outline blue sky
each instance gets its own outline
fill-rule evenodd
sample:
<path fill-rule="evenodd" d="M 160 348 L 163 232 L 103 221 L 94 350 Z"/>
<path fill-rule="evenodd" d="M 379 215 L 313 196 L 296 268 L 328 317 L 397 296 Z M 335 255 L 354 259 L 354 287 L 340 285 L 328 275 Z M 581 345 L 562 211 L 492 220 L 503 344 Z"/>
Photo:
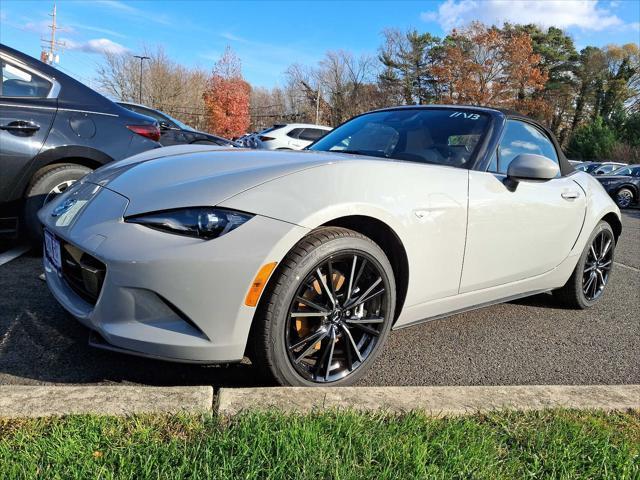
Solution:
<path fill-rule="evenodd" d="M 101 0 L 85 1 L 57 0 L 58 24 L 64 29 L 58 34 L 68 45 L 61 55 L 60 67 L 65 71 L 90 84 L 95 77 L 95 70 L 104 49 L 136 54 L 144 44 L 151 46 L 161 44 L 173 59 L 188 66 L 199 66 L 209 69 L 227 45 L 231 46 L 242 60 L 244 77 L 254 85 L 271 87 L 283 83 L 283 71 L 292 63 L 315 64 L 327 50 L 344 49 L 357 54 L 375 54 L 381 42 L 381 32 L 388 27 L 404 29 L 411 27 L 438 35 L 474 20 L 490 23 L 509 21 L 517 23 L 537 23 L 543 26 L 556 25 L 570 33 L 579 49 L 587 45 L 602 46 L 609 43 L 640 42 L 640 0 L 601 1 L 593 0 L 452 0 L 430 1 L 234 1 L 181 1 L 143 0 L 139 1 Z M 47 35 L 53 1 L 0 0 L 0 42 L 39 57 L 41 36 Z"/>

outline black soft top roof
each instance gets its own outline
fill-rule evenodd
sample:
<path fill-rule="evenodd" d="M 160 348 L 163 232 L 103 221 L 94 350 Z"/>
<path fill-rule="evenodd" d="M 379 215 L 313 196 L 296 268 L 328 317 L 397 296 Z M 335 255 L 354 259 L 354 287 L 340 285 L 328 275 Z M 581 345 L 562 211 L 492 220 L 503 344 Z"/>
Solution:
<path fill-rule="evenodd" d="M 495 118 L 498 117 L 502 119 L 509 118 L 519 119 L 534 124 L 545 132 L 552 141 L 558 154 L 559 165 L 562 175 L 567 175 L 575 171 L 573 167 L 569 162 L 555 136 L 543 123 L 535 119 L 512 110 L 507 109 L 473 105 L 445 104 L 430 104 L 428 105 L 410 105 L 393 107 L 380 109 L 375 111 L 389 111 L 407 109 L 461 109 L 485 113 Z"/>

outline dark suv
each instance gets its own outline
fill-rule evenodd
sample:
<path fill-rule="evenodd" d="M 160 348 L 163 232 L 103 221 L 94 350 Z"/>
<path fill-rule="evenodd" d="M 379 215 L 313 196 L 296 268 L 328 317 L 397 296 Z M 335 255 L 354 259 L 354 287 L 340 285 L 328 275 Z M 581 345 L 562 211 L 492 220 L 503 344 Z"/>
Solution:
<path fill-rule="evenodd" d="M 41 235 L 36 213 L 46 202 L 93 169 L 111 161 L 121 159 L 146 150 L 159 147 L 160 130 L 154 119 L 124 109 L 71 77 L 48 65 L 0 43 L 0 59 L 2 74 L 0 95 L 0 235 L 17 233 L 20 219 L 28 236 L 37 241 Z"/>
<path fill-rule="evenodd" d="M 600 175 L 596 177 L 620 208 L 627 208 L 640 201 L 640 165 L 630 165 L 619 168 L 608 175 Z"/>
<path fill-rule="evenodd" d="M 158 121 L 161 133 L 160 143 L 164 146 L 168 146 L 180 144 L 191 144 L 214 145 L 229 147 L 239 147 L 240 145 L 230 140 L 218 136 L 203 132 L 198 131 L 163 112 L 146 106 L 132 103 L 122 102 L 116 102 L 121 106 L 135 112 L 151 117 Z"/>

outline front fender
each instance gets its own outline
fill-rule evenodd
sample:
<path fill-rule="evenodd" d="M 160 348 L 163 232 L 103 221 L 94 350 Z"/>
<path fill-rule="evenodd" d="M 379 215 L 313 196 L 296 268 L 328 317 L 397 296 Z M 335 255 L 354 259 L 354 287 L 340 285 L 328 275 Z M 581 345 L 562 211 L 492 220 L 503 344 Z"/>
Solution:
<path fill-rule="evenodd" d="M 407 162 L 396 162 L 358 159 L 353 161 L 342 161 L 294 173 L 262 184 L 224 200 L 219 206 L 258 214 L 312 229 L 339 218 L 351 216 L 371 217 L 386 224 L 396 234 L 406 253 L 408 264 L 416 267 L 409 286 L 405 302 L 407 306 L 458 293 L 465 243 L 468 187 L 468 170 Z"/>
<path fill-rule="evenodd" d="M 340 163 L 327 165 L 297 172 L 265 183 L 227 199 L 220 206 L 267 216 L 312 229 L 338 218 L 356 215 L 373 217 L 385 223 L 397 232 L 404 230 L 402 217 L 406 215 L 406 210 L 390 192 L 386 197 L 375 179 L 375 173 L 361 175 L 363 169 L 348 163 Z"/>

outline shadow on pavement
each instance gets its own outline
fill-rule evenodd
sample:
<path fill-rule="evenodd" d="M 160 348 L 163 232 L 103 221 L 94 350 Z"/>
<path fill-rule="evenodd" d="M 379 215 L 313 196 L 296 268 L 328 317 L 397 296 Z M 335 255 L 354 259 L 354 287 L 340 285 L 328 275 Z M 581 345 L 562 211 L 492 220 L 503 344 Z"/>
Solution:
<path fill-rule="evenodd" d="M 38 278 L 41 272 L 40 260 L 34 253 L 11 262 L 11 270 L 5 269 L 0 270 L 0 373 L 4 378 L 4 383 L 11 383 L 11 377 L 16 377 L 16 383 L 128 383 L 154 385 L 177 385 L 208 384 L 216 386 L 255 386 L 261 384 L 256 372 L 248 363 L 225 366 L 208 366 L 172 363 L 148 359 L 99 350 L 88 345 L 89 330 L 81 325 L 63 310 L 52 297 L 43 281 Z"/>
<path fill-rule="evenodd" d="M 636 219 L 640 219 L 640 208 L 630 208 L 622 210 L 623 214 Z"/>

